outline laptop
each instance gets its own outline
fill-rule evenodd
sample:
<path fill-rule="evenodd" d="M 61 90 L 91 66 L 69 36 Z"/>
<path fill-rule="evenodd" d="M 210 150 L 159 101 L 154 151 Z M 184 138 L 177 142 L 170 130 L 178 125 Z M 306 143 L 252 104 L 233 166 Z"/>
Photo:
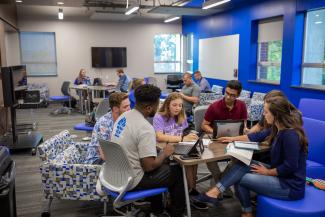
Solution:
<path fill-rule="evenodd" d="M 243 135 L 244 127 L 244 120 L 215 120 L 213 123 L 213 139 L 216 139 L 220 137 L 231 137 L 236 136 Z"/>
<path fill-rule="evenodd" d="M 204 147 L 202 139 L 205 133 L 201 132 L 197 141 L 193 144 L 186 145 L 182 144 L 177 144 L 174 146 L 175 150 L 174 149 L 174 154 L 181 155 L 187 155 L 192 156 L 190 155 L 196 156 L 202 154 L 204 150 Z M 199 147 L 199 151 L 198 149 Z"/>

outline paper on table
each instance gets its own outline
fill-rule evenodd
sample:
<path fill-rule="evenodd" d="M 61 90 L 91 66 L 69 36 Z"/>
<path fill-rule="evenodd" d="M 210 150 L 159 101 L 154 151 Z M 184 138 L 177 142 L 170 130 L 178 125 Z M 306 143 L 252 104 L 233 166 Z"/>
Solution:
<path fill-rule="evenodd" d="M 202 139 L 203 143 L 204 146 L 207 147 L 208 147 L 210 143 L 212 143 L 211 139 Z"/>

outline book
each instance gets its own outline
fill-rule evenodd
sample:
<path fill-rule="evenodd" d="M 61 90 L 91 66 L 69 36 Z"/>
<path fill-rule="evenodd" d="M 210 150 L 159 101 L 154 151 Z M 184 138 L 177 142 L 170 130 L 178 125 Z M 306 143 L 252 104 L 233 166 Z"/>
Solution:
<path fill-rule="evenodd" d="M 255 142 L 238 141 L 237 141 L 235 141 L 233 142 L 235 147 L 238 148 L 242 149 L 255 150 L 260 150 L 259 143 Z"/>
<path fill-rule="evenodd" d="M 252 158 L 254 150 L 243 149 L 237 148 L 235 147 L 234 143 L 229 143 L 226 148 L 226 154 L 230 155 L 246 164 L 246 165 L 250 165 Z"/>

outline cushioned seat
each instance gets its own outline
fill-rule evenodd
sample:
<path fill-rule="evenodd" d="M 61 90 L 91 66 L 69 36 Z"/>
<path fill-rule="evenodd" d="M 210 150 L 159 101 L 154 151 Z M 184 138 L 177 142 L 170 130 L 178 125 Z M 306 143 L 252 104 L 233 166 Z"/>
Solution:
<path fill-rule="evenodd" d="M 325 217 L 325 208 L 324 204 L 325 196 L 325 191 L 319 190 L 311 186 L 306 186 L 305 196 L 303 199 L 295 201 L 287 201 L 274 199 L 263 196 L 259 196 L 258 199 L 257 213 L 257 217 L 277 217 L 275 216 L 284 217 Z"/>
<path fill-rule="evenodd" d="M 167 98 L 169 94 L 165 92 L 161 92 L 160 99 L 166 99 Z"/>
<path fill-rule="evenodd" d="M 50 100 L 55 101 L 69 101 L 70 97 L 71 96 L 50 96 Z"/>
<path fill-rule="evenodd" d="M 88 126 L 84 123 L 80 123 L 75 125 L 74 126 L 74 130 L 86 131 L 89 132 L 93 131 L 93 127 Z"/>
<path fill-rule="evenodd" d="M 163 187 L 162 188 L 158 188 L 150 189 L 146 190 L 132 191 L 125 193 L 125 194 L 121 200 L 123 201 L 136 200 L 137 200 L 155 195 L 161 194 L 167 192 L 168 190 L 167 188 Z M 118 197 L 119 194 L 120 193 L 111 191 L 106 188 L 104 188 L 105 192 L 109 195 L 113 197 L 114 199 Z"/>
<path fill-rule="evenodd" d="M 309 167 L 324 167 L 324 165 L 320 163 L 314 161 L 308 160 L 306 161 L 306 165 L 307 169 Z"/>

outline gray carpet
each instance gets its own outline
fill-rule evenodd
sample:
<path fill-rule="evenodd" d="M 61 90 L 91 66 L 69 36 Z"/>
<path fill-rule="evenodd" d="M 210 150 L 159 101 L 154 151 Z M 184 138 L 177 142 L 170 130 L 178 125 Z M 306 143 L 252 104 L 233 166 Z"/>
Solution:
<path fill-rule="evenodd" d="M 18 216 L 25 217 L 33 217 L 41 215 L 42 207 L 44 201 L 42 193 L 41 178 L 39 172 L 39 166 L 41 162 L 37 156 L 32 156 L 29 151 L 24 151 L 22 152 L 14 153 L 13 156 L 17 166 L 16 185 L 16 195 Z M 85 133 L 72 130 L 73 125 L 81 122 L 84 120 L 84 116 L 74 111 L 71 115 L 65 115 L 53 116 L 49 115 L 50 111 L 55 107 L 53 105 L 49 108 L 29 109 L 21 109 L 17 110 L 17 123 L 26 123 L 34 121 L 38 122 L 38 131 L 43 134 L 45 140 L 46 139 L 60 132 L 61 130 L 66 129 L 70 130 L 71 134 L 77 134 L 77 140 L 79 140 L 87 134 Z M 78 201 L 58 200 L 54 200 L 52 204 L 51 215 L 53 217 L 86 217 L 99 216 L 103 211 L 103 205 L 95 202 Z M 200 211 L 192 209 L 192 213 L 194 217 L 208 216 L 225 217 L 233 217 L 240 216 L 240 205 L 236 199 L 225 199 L 218 208 L 211 208 L 205 211 Z M 199 184 L 198 189 L 202 191 L 208 189 L 211 182 L 207 181 Z M 207 170 L 205 165 L 200 165 L 199 171 Z"/>

